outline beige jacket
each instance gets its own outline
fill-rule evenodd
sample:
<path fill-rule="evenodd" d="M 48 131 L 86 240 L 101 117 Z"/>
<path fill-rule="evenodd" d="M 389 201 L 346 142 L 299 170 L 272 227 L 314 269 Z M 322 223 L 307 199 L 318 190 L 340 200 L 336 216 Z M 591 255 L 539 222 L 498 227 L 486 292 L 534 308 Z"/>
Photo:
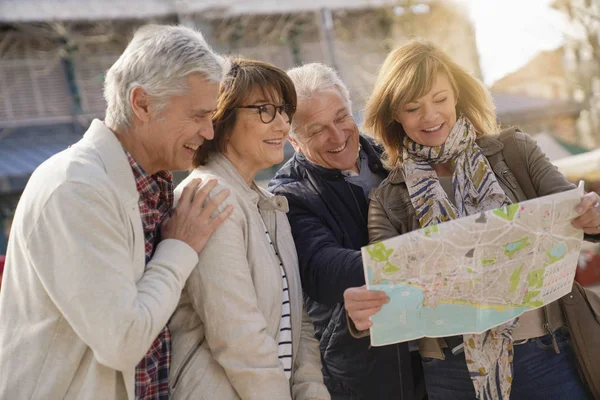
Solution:
<path fill-rule="evenodd" d="M 304 311 L 296 251 L 286 214 L 287 202 L 284 197 L 274 196 L 253 184 L 252 188 L 247 185 L 231 163 L 223 155 L 213 155 L 207 165 L 195 170 L 176 190 L 176 197 L 190 179 L 201 177 L 205 181 L 215 177 L 220 181 L 215 193 L 227 187 L 231 193 L 226 203 L 235 205 L 234 212 L 213 235 L 200 255 L 198 265 L 191 274 L 170 324 L 173 340 L 172 366 L 170 380 L 171 395 L 174 400 L 183 399 L 330 399 L 322 379 L 319 349 L 311 323 Z M 288 280 L 291 312 L 293 359 L 292 377 L 289 381 L 278 363 L 278 340 L 282 301 L 282 282 L 279 261 L 267 240 L 261 218 L 263 219 L 281 259 Z"/>
<path fill-rule="evenodd" d="M 528 200 L 524 190 L 519 185 L 520 180 L 515 178 L 520 174 L 528 174 L 539 197 L 575 188 L 550 162 L 532 138 L 522 132 L 516 132 L 516 145 L 527 171 L 510 170 L 504 157 L 504 136 L 483 136 L 476 141 L 490 164 L 501 187 L 513 203 Z M 368 221 L 370 242 L 376 242 L 421 228 L 411 202 L 401 169 L 396 167 L 378 188 L 371 192 Z M 516 340 L 542 336 L 548 333 L 548 327 L 552 332 L 564 325 L 564 321 L 558 303 L 554 302 L 550 306 L 527 312 L 520 317 L 519 324 L 513 335 Z M 419 349 L 422 356 L 443 359 L 444 355 L 442 349 L 447 346 L 443 338 L 424 338 L 419 341 Z M 544 326 L 545 320 L 544 311 L 548 312 L 549 327 Z"/>
<path fill-rule="evenodd" d="M 158 245 L 153 258 L 145 268 L 144 235 L 138 205 L 138 195 L 133 174 L 122 147 L 113 133 L 100 121 L 94 120 L 81 141 L 42 164 L 31 177 L 17 207 L 9 241 L 7 262 L 0 294 L 0 399 L 103 399 L 134 399 L 134 369 L 173 312 L 186 279 L 198 260 L 196 252 L 184 242 L 167 239 Z"/>

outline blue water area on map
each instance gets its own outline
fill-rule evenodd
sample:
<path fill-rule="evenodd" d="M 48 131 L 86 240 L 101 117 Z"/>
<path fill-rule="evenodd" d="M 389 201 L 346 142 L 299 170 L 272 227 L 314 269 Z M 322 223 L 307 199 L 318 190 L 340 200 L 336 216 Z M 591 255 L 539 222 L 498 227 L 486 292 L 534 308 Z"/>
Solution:
<path fill-rule="evenodd" d="M 560 243 L 551 248 L 549 252 L 550 256 L 557 258 L 562 258 L 566 252 L 567 248 L 566 244 L 562 243 Z"/>
<path fill-rule="evenodd" d="M 507 251 L 511 252 L 512 251 L 516 250 L 522 244 L 518 243 L 510 243 L 505 246 Z"/>
<path fill-rule="evenodd" d="M 371 341 L 373 345 L 381 345 L 407 341 L 425 336 L 432 337 L 443 337 L 466 333 L 480 332 L 511 319 L 530 309 L 531 308 L 514 308 L 503 311 L 491 308 L 477 308 L 469 305 L 457 304 L 440 304 L 435 307 L 423 307 L 423 301 L 424 293 L 422 289 L 413 286 L 397 284 L 391 285 L 385 281 L 378 285 L 370 285 L 370 290 L 381 290 L 386 292 L 390 298 L 390 302 L 383 307 L 381 311 L 372 317 L 373 325 L 371 333 Z"/>

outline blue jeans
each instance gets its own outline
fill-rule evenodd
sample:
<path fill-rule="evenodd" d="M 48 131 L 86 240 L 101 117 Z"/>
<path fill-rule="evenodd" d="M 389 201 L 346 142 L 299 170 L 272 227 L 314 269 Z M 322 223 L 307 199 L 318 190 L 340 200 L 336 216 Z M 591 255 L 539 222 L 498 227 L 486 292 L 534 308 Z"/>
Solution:
<path fill-rule="evenodd" d="M 568 332 L 558 331 L 555 334 L 560 351 L 560 355 L 555 353 L 550 335 L 530 340 L 527 343 L 515 346 L 513 366 L 514 376 L 511 392 L 510 400 L 584 400 L 590 398 L 587 393 L 578 373 L 573 352 L 569 340 Z M 423 358 L 425 381 L 429 400 L 470 400 L 475 399 L 475 393 L 465 361 L 464 352 L 454 356 L 449 349 L 445 349 L 445 360 Z"/>

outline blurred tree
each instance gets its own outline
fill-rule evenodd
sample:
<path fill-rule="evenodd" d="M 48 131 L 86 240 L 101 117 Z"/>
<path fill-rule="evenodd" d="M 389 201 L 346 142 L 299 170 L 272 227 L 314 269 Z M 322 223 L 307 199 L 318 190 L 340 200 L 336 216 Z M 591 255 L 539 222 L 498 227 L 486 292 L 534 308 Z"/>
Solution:
<path fill-rule="evenodd" d="M 564 60 L 566 68 L 573 86 L 576 99 L 582 103 L 584 110 L 581 117 L 582 129 L 593 136 L 596 143 L 600 143 L 600 0 L 556 0 L 553 4 L 554 8 L 564 13 L 570 21 L 569 29 L 566 35 Z"/>

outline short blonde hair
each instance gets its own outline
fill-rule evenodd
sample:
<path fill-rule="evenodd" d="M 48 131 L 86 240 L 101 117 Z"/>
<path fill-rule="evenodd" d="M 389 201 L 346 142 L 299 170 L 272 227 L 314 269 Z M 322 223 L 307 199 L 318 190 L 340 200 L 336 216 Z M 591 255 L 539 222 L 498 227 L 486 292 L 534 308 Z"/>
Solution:
<path fill-rule="evenodd" d="M 457 100 L 456 110 L 457 116 L 464 115 L 472 122 L 478 135 L 497 133 L 498 127 L 494 105 L 490 93 L 481 82 L 456 63 L 438 47 L 431 43 L 420 41 L 412 41 L 398 48 L 390 53 L 380 69 L 375 83 L 375 87 L 366 104 L 364 127 L 375 139 L 382 143 L 384 150 L 384 165 L 390 169 L 402 162 L 402 150 L 405 133 L 403 127 L 396 119 L 396 114 L 404 105 L 425 95 L 431 90 L 437 74 L 441 72 L 447 75 Z"/>

